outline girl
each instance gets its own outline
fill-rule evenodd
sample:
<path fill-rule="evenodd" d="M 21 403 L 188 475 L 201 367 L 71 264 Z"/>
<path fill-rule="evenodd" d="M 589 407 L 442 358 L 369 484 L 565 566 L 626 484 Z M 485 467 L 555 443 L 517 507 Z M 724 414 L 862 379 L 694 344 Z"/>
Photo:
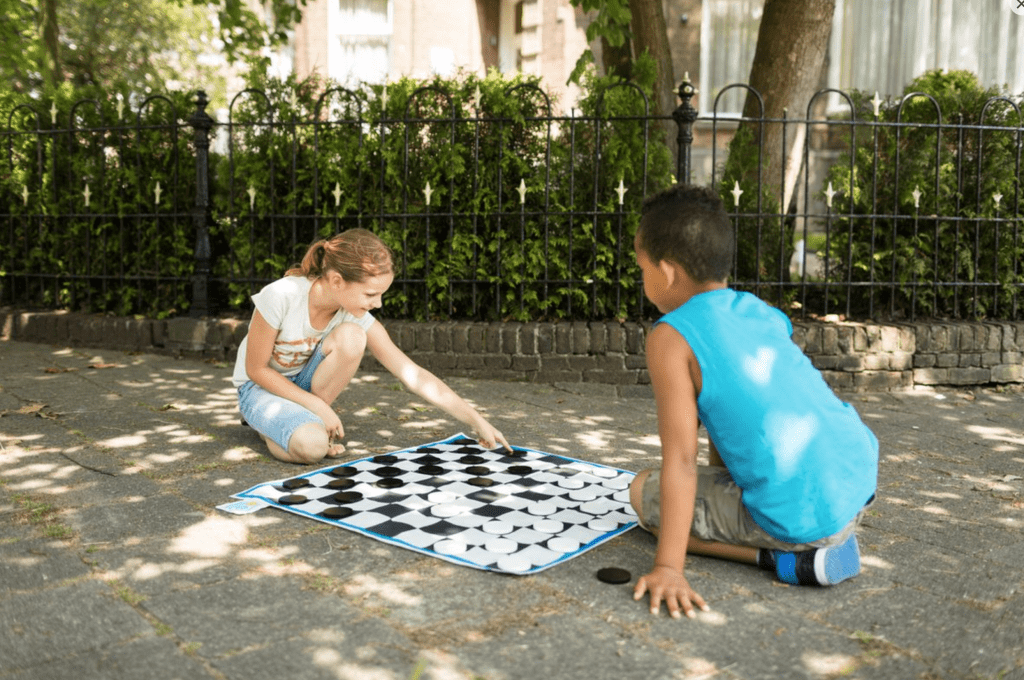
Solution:
<path fill-rule="evenodd" d="M 264 287 L 253 299 L 255 307 L 247 335 L 238 350 L 233 380 L 239 394 L 239 406 L 243 419 L 263 437 L 273 455 L 282 461 L 308 464 L 343 454 L 344 446 L 332 440 L 342 440 L 345 430 L 331 404 L 354 376 L 366 349 L 412 392 L 445 411 L 473 429 L 484 447 L 509 446 L 502 434 L 436 376 L 416 364 L 393 343 L 384 328 L 369 312 L 381 306 L 381 298 L 394 279 L 391 249 L 370 231 L 356 228 L 312 244 L 299 266 L 288 270 L 285 277 Z"/>

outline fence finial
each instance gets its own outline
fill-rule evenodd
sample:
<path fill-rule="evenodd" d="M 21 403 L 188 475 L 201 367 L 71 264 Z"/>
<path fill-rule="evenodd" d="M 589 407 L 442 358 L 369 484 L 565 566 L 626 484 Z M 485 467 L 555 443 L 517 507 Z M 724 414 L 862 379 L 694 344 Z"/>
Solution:
<path fill-rule="evenodd" d="M 27 207 L 29 196 L 29 191 L 27 185 L 23 185 L 22 197 L 23 199 L 23 204 Z"/>
<path fill-rule="evenodd" d="M 919 209 L 920 205 L 920 199 L 923 194 L 920 190 L 919 186 L 916 186 L 914 191 L 911 194 L 914 199 L 915 209 Z"/>
<path fill-rule="evenodd" d="M 825 192 L 826 200 L 826 204 L 829 209 L 831 209 L 833 205 L 833 197 L 838 193 L 834 190 L 832 182 L 830 181 Z"/>
<path fill-rule="evenodd" d="M 474 90 L 473 94 L 470 98 L 471 106 L 479 113 L 482 96 L 480 89 L 479 84 L 477 84 Z"/>
<path fill-rule="evenodd" d="M 157 180 L 154 191 L 155 197 L 155 204 L 159 206 L 162 192 L 162 188 L 160 182 Z"/>
<path fill-rule="evenodd" d="M 52 125 L 56 126 L 57 122 L 57 118 L 58 112 L 56 101 L 53 101 L 50 110 Z"/>
<path fill-rule="evenodd" d="M 525 179 L 521 178 L 520 186 L 516 189 L 519 192 L 520 196 L 521 205 L 525 204 L 525 197 L 527 190 L 525 183 Z"/>
<path fill-rule="evenodd" d="M 738 179 L 730 193 L 734 196 L 734 207 L 738 208 L 739 206 L 740 197 L 744 192 L 740 187 Z"/>
<path fill-rule="evenodd" d="M 334 190 L 331 192 L 335 199 L 336 205 L 336 210 L 340 205 L 340 197 L 342 193 L 339 182 L 336 182 Z"/>
<path fill-rule="evenodd" d="M 427 182 L 425 187 L 423 191 L 425 198 L 427 206 L 429 206 L 431 202 L 431 198 L 433 191 L 431 187 L 429 182 Z"/>
<path fill-rule="evenodd" d="M 999 209 L 1000 203 L 1003 196 L 1002 194 L 997 192 L 997 193 L 993 194 L 993 200 L 995 204 L 997 210 Z"/>
<path fill-rule="evenodd" d="M 878 92 L 876 91 L 872 100 L 870 100 L 873 106 L 874 110 L 874 117 L 878 118 L 880 111 L 880 107 L 883 102 L 879 96 Z"/>
<path fill-rule="evenodd" d="M 118 121 L 123 120 L 124 105 L 124 101 L 122 98 L 118 98 L 116 108 L 118 116 Z"/>
<path fill-rule="evenodd" d="M 85 207 L 90 207 L 90 201 L 91 193 L 90 188 L 88 183 L 86 183 L 83 193 Z"/>
<path fill-rule="evenodd" d="M 624 204 L 624 195 L 628 190 L 624 185 L 623 178 L 620 177 L 620 181 L 616 191 L 617 195 L 618 193 L 619 205 L 620 207 Z"/>
<path fill-rule="evenodd" d="M 255 197 L 257 192 L 254 186 L 250 184 L 250 185 L 247 191 L 250 199 L 250 211 L 253 212 L 254 208 Z"/>
<path fill-rule="evenodd" d="M 382 89 L 381 98 L 380 96 L 381 103 L 381 107 L 382 117 L 384 117 L 386 112 L 387 104 L 388 100 L 387 87 L 387 83 L 385 82 Z"/>

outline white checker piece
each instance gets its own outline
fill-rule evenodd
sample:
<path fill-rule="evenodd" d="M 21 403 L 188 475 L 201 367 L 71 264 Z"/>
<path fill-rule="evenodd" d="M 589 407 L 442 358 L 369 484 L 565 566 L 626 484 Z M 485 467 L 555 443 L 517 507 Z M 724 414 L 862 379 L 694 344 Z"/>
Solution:
<path fill-rule="evenodd" d="M 297 477 L 309 484 L 285 490 L 283 480 L 257 485 L 233 497 L 262 499 L 280 509 L 362 533 L 367 536 L 466 566 L 513 574 L 535 573 L 573 557 L 637 525 L 627 490 L 634 473 L 531 449 L 517 448 L 511 453 L 487 450 L 460 434 L 438 442 L 328 467 Z M 303 496 L 307 501 L 288 505 L 277 502 L 287 494 Z M 328 484 L 348 477 L 347 489 L 329 488 Z M 469 484 L 469 479 L 485 478 L 481 485 Z M 476 465 L 485 470 L 466 471 Z"/>

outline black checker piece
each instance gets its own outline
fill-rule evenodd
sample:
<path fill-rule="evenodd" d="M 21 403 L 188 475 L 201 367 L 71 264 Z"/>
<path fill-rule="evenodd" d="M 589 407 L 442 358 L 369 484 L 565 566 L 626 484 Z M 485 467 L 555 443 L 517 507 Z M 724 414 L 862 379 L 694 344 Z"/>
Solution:
<path fill-rule="evenodd" d="M 354 467 L 348 466 L 339 466 L 327 471 L 327 474 L 334 477 L 342 478 L 356 476 L 360 471 Z"/>
<path fill-rule="evenodd" d="M 328 482 L 324 487 L 334 490 L 344 490 L 349 489 L 356 485 L 356 481 L 350 478 L 336 478 Z"/>
<path fill-rule="evenodd" d="M 391 489 L 401 487 L 405 485 L 404 481 L 395 477 L 386 477 L 377 481 L 374 485 L 380 488 Z"/>
<path fill-rule="evenodd" d="M 379 477 L 398 477 L 406 472 L 400 468 L 391 466 L 385 466 L 369 470 L 371 472 Z"/>

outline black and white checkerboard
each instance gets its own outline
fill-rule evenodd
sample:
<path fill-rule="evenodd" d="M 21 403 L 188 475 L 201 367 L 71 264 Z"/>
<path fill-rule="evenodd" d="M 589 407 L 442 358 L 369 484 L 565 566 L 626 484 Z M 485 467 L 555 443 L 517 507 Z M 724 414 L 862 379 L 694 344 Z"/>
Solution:
<path fill-rule="evenodd" d="M 628 487 L 634 476 L 632 472 L 516 446 L 513 452 L 485 449 L 462 433 L 438 442 L 316 470 L 297 477 L 260 484 L 233 496 L 239 499 L 259 499 L 279 509 L 349 529 L 392 544 L 479 569 L 518 574 L 536 573 L 573 557 L 636 526 L 636 516 L 629 503 Z"/>

